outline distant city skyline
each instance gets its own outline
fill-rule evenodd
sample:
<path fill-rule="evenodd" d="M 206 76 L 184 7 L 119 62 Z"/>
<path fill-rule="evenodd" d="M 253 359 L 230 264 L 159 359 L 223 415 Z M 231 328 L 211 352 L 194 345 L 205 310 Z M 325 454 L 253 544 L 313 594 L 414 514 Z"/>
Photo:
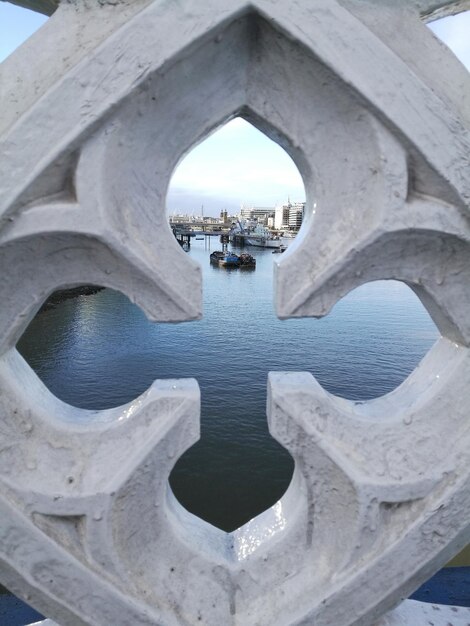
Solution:
<path fill-rule="evenodd" d="M 202 206 L 205 215 L 219 216 L 221 210 L 227 210 L 230 214 L 238 213 L 242 204 L 249 206 L 273 206 L 287 202 L 288 197 L 292 202 L 305 201 L 305 193 L 302 179 L 294 163 L 283 149 L 241 118 L 236 118 L 228 123 L 192 150 L 179 164 L 172 177 L 167 200 L 167 210 L 170 215 L 174 213 L 201 214 Z M 47 20 L 46 16 L 0 1 L 0 62 L 5 58 Z M 466 67 L 470 70 L 470 10 L 458 15 L 433 22 L 429 27 L 454 53 Z"/>

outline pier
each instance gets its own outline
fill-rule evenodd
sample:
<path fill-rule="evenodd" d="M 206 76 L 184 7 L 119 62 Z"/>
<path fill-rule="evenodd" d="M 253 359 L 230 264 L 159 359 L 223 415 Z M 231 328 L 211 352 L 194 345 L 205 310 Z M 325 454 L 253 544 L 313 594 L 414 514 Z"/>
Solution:
<path fill-rule="evenodd" d="M 182 248 L 186 248 L 189 249 L 191 242 L 191 238 L 195 237 L 196 235 L 193 231 L 181 230 L 173 227 L 172 230 L 175 237 L 178 242 Z"/>

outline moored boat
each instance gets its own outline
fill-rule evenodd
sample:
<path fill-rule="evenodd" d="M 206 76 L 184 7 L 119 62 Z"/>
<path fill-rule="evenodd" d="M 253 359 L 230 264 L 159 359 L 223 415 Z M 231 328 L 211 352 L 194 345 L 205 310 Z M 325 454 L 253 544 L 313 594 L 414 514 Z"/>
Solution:
<path fill-rule="evenodd" d="M 281 242 L 280 238 L 264 226 L 260 224 L 253 225 L 246 222 L 238 221 L 238 223 L 230 232 L 231 241 L 239 241 L 243 245 L 247 245 L 265 248 L 278 248 Z"/>
<path fill-rule="evenodd" d="M 265 248 L 279 248 L 279 239 L 261 236 L 251 236 L 249 237 L 245 237 L 244 243 L 251 246 Z"/>
<path fill-rule="evenodd" d="M 240 262 L 240 268 L 255 268 L 256 266 L 256 259 L 251 255 L 247 253 L 243 253 L 239 256 Z"/>
<path fill-rule="evenodd" d="M 233 253 L 229 251 L 213 251 L 210 256 L 210 262 L 217 265 L 225 267 L 240 267 L 240 257 Z"/>

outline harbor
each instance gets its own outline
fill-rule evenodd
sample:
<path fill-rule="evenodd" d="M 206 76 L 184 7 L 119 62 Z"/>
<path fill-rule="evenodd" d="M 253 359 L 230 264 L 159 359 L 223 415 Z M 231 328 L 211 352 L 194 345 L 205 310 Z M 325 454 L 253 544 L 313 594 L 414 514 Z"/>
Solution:
<path fill-rule="evenodd" d="M 227 211 L 220 211 L 220 218 L 189 215 L 174 215 L 169 219 L 170 226 L 179 244 L 186 250 L 190 248 L 192 238 L 196 239 L 210 241 L 210 237 L 219 236 L 222 244 L 231 243 L 238 247 L 250 246 L 261 248 L 268 248 L 276 252 L 282 252 L 286 250 L 289 244 L 299 231 L 303 222 L 305 210 L 305 202 L 291 203 L 289 199 L 286 204 L 281 204 L 275 207 L 242 207 L 237 215 L 228 215 Z"/>

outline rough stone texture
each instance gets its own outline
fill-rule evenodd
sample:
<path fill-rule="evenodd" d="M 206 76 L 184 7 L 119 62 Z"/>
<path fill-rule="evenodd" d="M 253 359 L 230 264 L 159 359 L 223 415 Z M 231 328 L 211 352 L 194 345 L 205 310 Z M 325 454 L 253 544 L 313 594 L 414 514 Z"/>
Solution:
<path fill-rule="evenodd" d="M 422 17 L 428 20 L 435 19 L 455 14 L 462 11 L 467 10 L 470 6 L 469 0 L 459 0 L 451 2 L 444 0 L 410 0 L 401 0 L 405 1 L 415 9 L 417 9 Z M 61 0 L 3 0 L 47 15 L 51 15 L 59 6 Z M 124 0 L 96 0 L 101 4 L 107 4 L 116 5 Z M 64 4 L 68 0 L 63 0 Z"/>
<path fill-rule="evenodd" d="M 463 3 L 338 1 L 208 0 L 204 3 L 141 0 L 115 3 L 66 2 L 42 30 L 1 66 L 5 105 L 0 146 L 4 159 L 0 174 L 0 264 L 2 268 L 0 334 L 0 581 L 60 625 L 251 625 L 420 626 L 428 623 L 431 609 L 455 625 L 464 613 L 407 602 L 387 614 L 470 540 L 470 435 L 467 427 L 470 381 L 469 77 L 419 20 L 419 12 L 431 12 L 445 4 L 449 12 Z M 188 514 L 173 497 L 166 478 L 177 459 L 198 437 L 199 391 L 195 380 L 159 381 L 132 403 L 111 411 L 80 411 L 59 401 L 38 380 L 13 347 L 25 327 L 52 290 L 86 283 L 110 286 L 127 294 L 152 320 L 173 321 L 198 318 L 202 315 L 200 270 L 178 247 L 166 222 L 165 199 L 168 182 L 179 160 L 214 129 L 239 114 L 284 146 L 297 163 L 306 184 L 308 217 L 300 235 L 277 264 L 276 305 L 280 317 L 325 315 L 339 298 L 365 281 L 400 279 L 415 289 L 443 336 L 407 381 L 385 397 L 359 404 L 329 395 L 306 373 L 270 374 L 267 410 L 271 432 L 291 453 L 297 463 L 291 485 L 280 503 L 229 535 Z M 36 80 L 27 74 L 29 58 L 35 58 Z M 442 62 L 430 71 L 425 59 Z"/>
<path fill-rule="evenodd" d="M 12 4 L 13 4 L 38 12 L 42 13 L 46 15 L 50 15 L 59 7 L 60 0 L 7 0 Z"/>
<path fill-rule="evenodd" d="M 97 3 L 93 0 L 94 7 L 88 2 L 64 2 L 52 17 L 37 31 L 10 57 L 0 64 L 0 90 L 2 106 L 2 113 L 0 117 L 0 134 L 6 131 L 44 94 L 87 55 L 91 54 L 96 47 L 122 25 L 127 23 L 134 14 L 149 4 L 150 0 L 119 0 L 119 6 L 115 6 L 111 3 Z M 15 76 L 13 82 L 10 76 Z"/>
<path fill-rule="evenodd" d="M 449 2 L 445 0 L 412 0 L 409 4 L 413 5 L 413 7 L 416 7 L 425 21 L 430 21 L 456 14 L 470 9 L 470 4 L 469 0 L 456 0 L 452 2 Z"/>

